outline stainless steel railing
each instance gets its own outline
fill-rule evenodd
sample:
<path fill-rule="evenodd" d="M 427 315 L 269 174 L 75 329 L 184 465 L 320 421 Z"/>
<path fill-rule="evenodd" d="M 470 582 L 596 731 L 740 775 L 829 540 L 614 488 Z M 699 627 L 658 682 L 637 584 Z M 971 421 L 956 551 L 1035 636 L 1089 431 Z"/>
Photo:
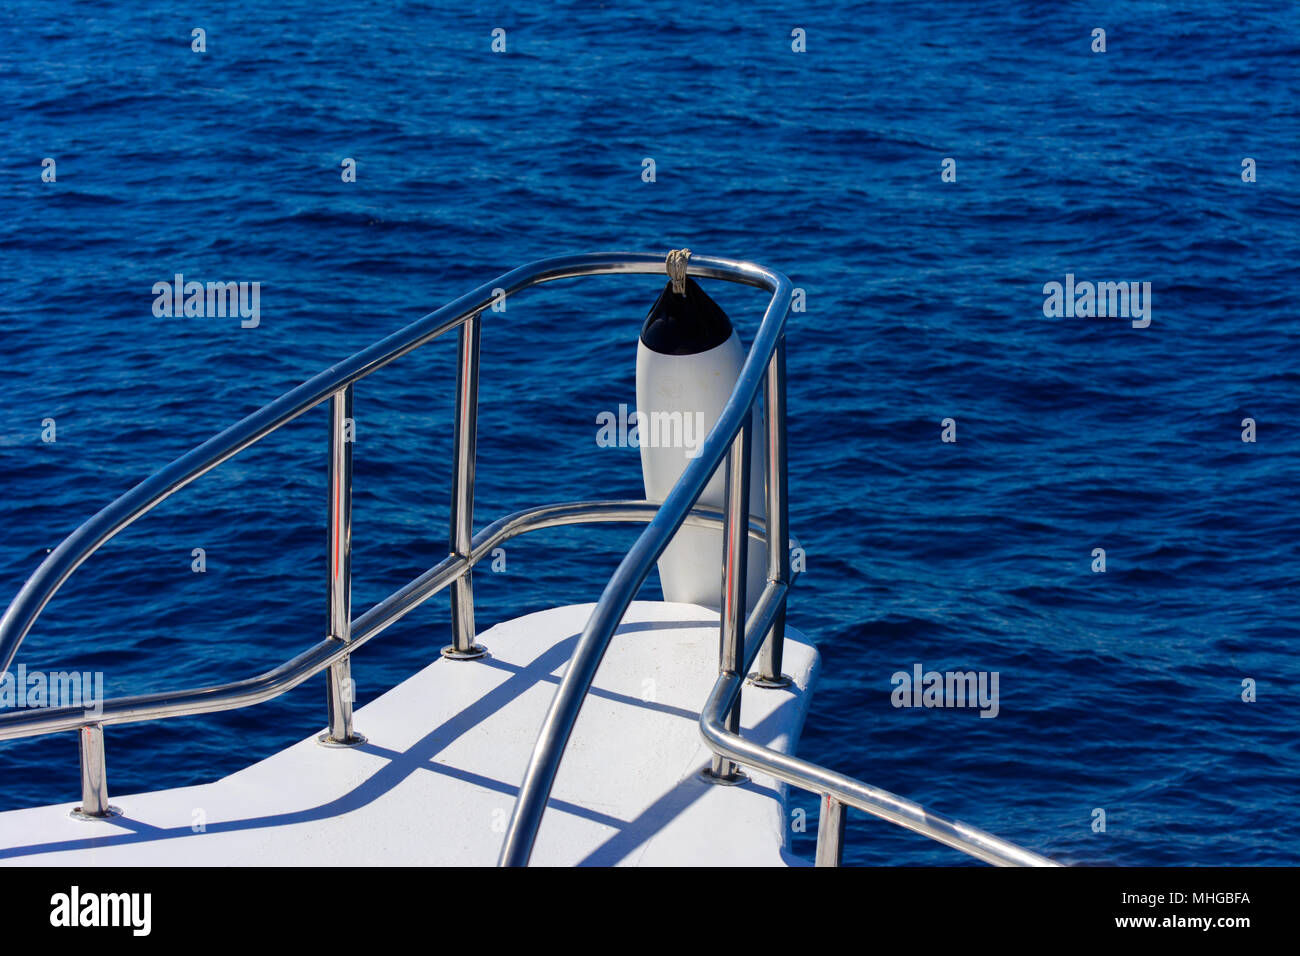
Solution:
<path fill-rule="evenodd" d="M 761 650 L 760 667 L 750 680 L 761 689 L 786 686 L 781 666 L 786 598 L 789 585 L 784 326 L 792 291 L 787 277 L 770 271 L 764 277 L 771 299 L 729 399 L 700 450 L 608 582 L 580 638 L 546 716 L 519 791 L 500 856 L 501 866 L 527 864 L 563 754 L 600 662 L 632 600 L 675 533 L 687 519 L 714 472 L 726 457 L 724 543 L 718 682 L 700 717 L 701 733 L 715 755 L 705 777 L 722 785 L 741 781 L 741 765 L 757 768 L 787 783 L 827 796 L 825 827 L 819 827 L 818 863 L 838 865 L 842 850 L 844 804 L 855 807 L 928 836 L 988 862 L 1006 865 L 1054 865 L 1050 860 L 983 831 L 932 813 L 911 801 L 743 739 L 738 733 L 742 678 Z M 766 585 L 746 622 L 747 523 L 753 408 L 761 384 L 766 390 L 766 472 L 768 572 Z M 746 633 L 755 636 L 747 648 Z"/>
<path fill-rule="evenodd" d="M 819 834 L 818 862 L 839 862 L 839 849 L 828 833 L 842 833 L 842 805 L 856 806 L 992 862 L 1021 864 L 1051 862 L 988 834 L 930 813 L 915 803 L 747 741 L 737 734 L 741 675 L 761 653 L 755 685 L 782 687 L 781 664 L 788 573 L 783 326 L 792 293 L 787 277 L 751 263 L 696 255 L 689 261 L 689 274 L 761 287 L 772 295 L 733 393 L 703 447 L 661 506 L 647 501 L 591 501 L 541 506 L 514 513 L 472 534 L 481 313 L 497 298 L 543 282 L 587 275 L 661 272 L 664 258 L 645 254 L 600 253 L 538 260 L 478 288 L 307 381 L 141 482 L 80 526 L 43 561 L 0 618 L 0 674 L 7 670 L 34 621 L 65 580 L 101 545 L 178 490 L 312 408 L 329 400 L 328 638 L 257 677 L 218 685 L 110 699 L 93 717 L 75 706 L 0 715 L 0 740 L 70 730 L 79 731 L 83 801 L 75 815 L 90 819 L 111 817 L 104 761 L 104 729 L 107 725 L 240 708 L 276 697 L 322 671 L 328 671 L 328 729 L 320 741 L 333 746 L 353 746 L 365 740 L 352 726 L 350 658 L 354 651 L 445 587 L 451 587 L 453 641 L 442 653 L 450 660 L 473 660 L 483 654 L 475 643 L 471 567 L 500 543 L 523 533 L 559 525 L 634 521 L 648 524 L 605 588 L 552 703 L 523 783 L 502 851 L 503 864 L 526 863 L 563 751 L 605 649 L 640 585 L 672 536 L 684 523 L 722 529 L 726 540 L 719 679 L 701 717 L 701 732 L 716 756 L 707 774 L 721 783 L 741 778 L 740 765 L 754 767 L 795 785 L 826 794 L 833 807 Z M 452 329 L 460 330 L 449 556 L 353 621 L 350 608 L 352 444 L 348 437 L 354 383 Z M 766 387 L 768 523 L 747 517 L 751 411 L 761 382 Z M 769 580 L 748 622 L 743 620 L 746 551 L 750 538 L 768 543 Z M 722 512 L 696 507 L 698 497 L 726 455 L 728 507 Z M 758 636 L 747 648 L 745 633 Z"/>

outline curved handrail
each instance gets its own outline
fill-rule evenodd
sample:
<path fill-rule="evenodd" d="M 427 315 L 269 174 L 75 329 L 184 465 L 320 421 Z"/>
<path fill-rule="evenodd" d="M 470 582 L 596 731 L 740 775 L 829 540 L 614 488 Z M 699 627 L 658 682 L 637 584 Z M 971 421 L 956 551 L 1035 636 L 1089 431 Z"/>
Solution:
<path fill-rule="evenodd" d="M 720 676 L 701 714 L 700 723 L 701 733 L 711 750 L 747 767 L 756 769 L 786 783 L 821 794 L 959 850 L 990 864 L 1006 866 L 1060 866 L 1056 862 L 978 828 L 927 809 L 916 802 L 833 771 L 791 754 L 783 753 L 749 740 L 726 729 L 722 721 L 740 691 L 742 678 L 733 673 Z"/>
<path fill-rule="evenodd" d="M 579 276 L 609 274 L 653 274 L 664 272 L 664 256 L 641 253 L 595 253 L 548 258 L 529 263 L 477 288 L 319 374 L 231 426 L 130 489 L 77 528 L 44 559 L 0 617 L 0 675 L 7 671 L 18 649 L 39 614 L 68 577 L 103 544 L 169 496 L 249 446 L 331 397 L 335 393 L 458 326 L 499 299 L 536 284 Z M 773 273 L 750 263 L 698 255 L 690 260 L 689 272 L 696 276 L 719 278 L 759 287 L 770 281 Z"/>
<path fill-rule="evenodd" d="M 746 739 L 725 726 L 725 719 L 741 692 L 743 678 L 757 655 L 778 603 L 778 594 L 765 592 L 746 623 L 746 631 L 759 637 L 745 648 L 738 671 L 720 674 L 700 714 L 699 727 L 705 743 L 714 752 L 747 767 L 758 770 L 788 784 L 825 796 L 832 812 L 819 819 L 818 862 L 821 866 L 824 847 L 838 866 L 842 830 L 841 810 L 830 801 L 856 808 L 961 851 L 990 864 L 1002 866 L 1057 867 L 1059 863 L 974 826 L 937 813 L 916 802 L 797 757 Z"/>
<path fill-rule="evenodd" d="M 528 861 L 560 763 L 582 705 L 611 640 L 633 598 L 703 492 L 750 415 L 761 383 L 779 347 L 792 296 L 792 283 L 784 274 L 754 266 L 755 283 L 772 295 L 729 398 L 695 458 L 687 466 L 654 517 L 629 550 L 606 585 L 581 636 L 546 715 L 517 796 L 500 855 L 501 865 L 522 866 Z M 689 269 L 693 272 L 697 260 L 691 259 Z"/>

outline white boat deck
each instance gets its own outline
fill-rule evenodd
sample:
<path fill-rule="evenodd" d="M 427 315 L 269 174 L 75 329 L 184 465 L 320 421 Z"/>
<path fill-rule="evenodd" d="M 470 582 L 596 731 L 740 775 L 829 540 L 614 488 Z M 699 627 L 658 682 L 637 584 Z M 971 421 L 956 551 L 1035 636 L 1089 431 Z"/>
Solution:
<path fill-rule="evenodd" d="M 543 717 L 593 604 L 540 611 L 493 627 L 477 639 L 490 650 L 490 659 L 455 663 L 441 658 L 356 712 L 354 725 L 369 741 L 355 748 L 325 748 L 312 737 L 214 783 L 141 794 L 109 796 L 124 815 L 103 822 L 74 819 L 67 804 L 0 813 L 0 865 L 495 865 L 517 790 Z M 636 601 L 630 608 L 604 659 L 564 757 L 532 857 L 532 865 L 802 865 L 808 862 L 789 854 L 785 787 L 759 773 L 744 786 L 712 786 L 697 775 L 711 757 L 698 732 L 698 713 L 715 681 L 718 656 L 718 614 L 694 605 Z M 803 723 L 818 662 L 814 647 L 788 627 L 783 668 L 795 684 L 786 690 L 744 689 L 741 720 L 744 735 L 781 750 L 792 751 Z"/>

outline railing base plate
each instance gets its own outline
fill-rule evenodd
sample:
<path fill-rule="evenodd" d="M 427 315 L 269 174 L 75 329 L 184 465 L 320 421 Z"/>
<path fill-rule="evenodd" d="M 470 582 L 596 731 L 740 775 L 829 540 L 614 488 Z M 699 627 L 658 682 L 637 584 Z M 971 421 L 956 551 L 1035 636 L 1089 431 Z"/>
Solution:
<path fill-rule="evenodd" d="M 457 650 L 454 645 L 449 645 L 441 649 L 441 653 L 444 658 L 451 660 L 463 661 L 479 659 L 488 656 L 488 649 L 484 646 L 475 644 L 465 651 Z"/>
<path fill-rule="evenodd" d="M 76 819 L 89 822 L 103 821 L 122 816 L 123 811 L 118 807 L 110 805 L 107 809 L 106 813 L 100 815 L 83 813 L 81 806 L 74 807 L 70 814 L 70 816 Z"/>
<path fill-rule="evenodd" d="M 754 687 L 762 689 L 777 689 L 790 687 L 793 682 L 792 678 L 788 675 L 783 673 L 776 679 L 765 677 L 755 672 L 747 676 L 746 682 Z"/>
<path fill-rule="evenodd" d="M 331 748 L 349 748 L 358 746 L 366 743 L 367 739 L 364 735 L 357 733 L 353 733 L 347 740 L 337 740 L 332 738 L 328 732 L 317 736 L 317 741 L 320 745 Z"/>
<path fill-rule="evenodd" d="M 737 772 L 728 776 L 715 776 L 710 767 L 705 767 L 699 772 L 699 776 L 706 782 L 714 785 L 727 786 L 736 786 L 749 782 L 750 778 L 742 772 Z"/>

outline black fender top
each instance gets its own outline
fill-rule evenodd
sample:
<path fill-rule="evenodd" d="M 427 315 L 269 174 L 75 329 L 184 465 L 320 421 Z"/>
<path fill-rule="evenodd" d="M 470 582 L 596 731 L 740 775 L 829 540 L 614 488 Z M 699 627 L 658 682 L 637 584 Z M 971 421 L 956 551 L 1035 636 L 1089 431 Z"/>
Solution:
<path fill-rule="evenodd" d="M 685 277 L 685 295 L 673 293 L 670 280 L 650 310 L 641 329 L 640 340 L 648 348 L 660 354 L 673 355 L 691 355 L 711 350 L 726 342 L 733 333 L 732 323 L 721 307 L 690 277 Z"/>

